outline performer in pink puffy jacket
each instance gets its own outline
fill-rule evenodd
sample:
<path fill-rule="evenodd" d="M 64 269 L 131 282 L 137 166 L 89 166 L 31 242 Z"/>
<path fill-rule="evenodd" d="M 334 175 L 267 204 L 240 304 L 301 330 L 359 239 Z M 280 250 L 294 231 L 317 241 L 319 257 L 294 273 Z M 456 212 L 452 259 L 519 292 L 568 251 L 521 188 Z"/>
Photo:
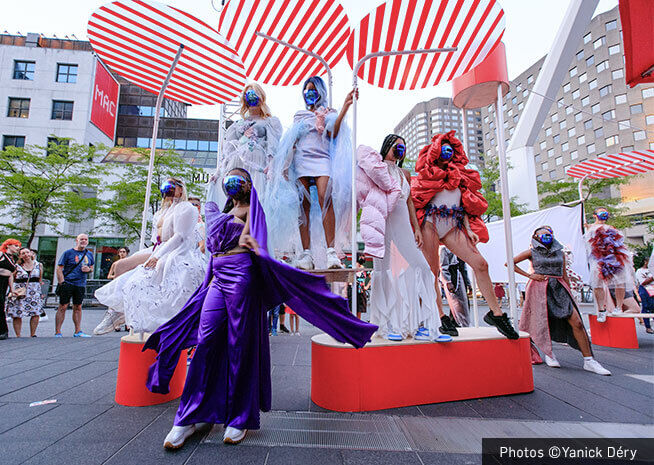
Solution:
<path fill-rule="evenodd" d="M 400 341 L 408 337 L 423 340 L 450 341 L 452 337 L 439 334 L 440 321 L 433 273 L 419 248 L 422 244 L 422 236 L 410 192 L 410 173 L 401 168 L 406 149 L 404 140 L 399 136 L 392 134 L 385 138 L 381 153 L 367 146 L 360 146 L 357 150 L 357 199 L 361 212 L 360 228 L 365 247 L 365 252 L 373 257 L 373 269 L 370 302 L 370 322 L 379 325 L 379 335 L 393 341 Z"/>

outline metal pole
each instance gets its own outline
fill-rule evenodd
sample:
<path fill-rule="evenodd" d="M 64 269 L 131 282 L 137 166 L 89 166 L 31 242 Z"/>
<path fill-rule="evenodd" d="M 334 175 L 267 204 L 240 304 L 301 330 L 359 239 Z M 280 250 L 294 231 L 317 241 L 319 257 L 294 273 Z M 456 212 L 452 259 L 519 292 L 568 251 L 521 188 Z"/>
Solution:
<path fill-rule="evenodd" d="M 218 145 L 218 149 L 216 154 L 217 158 L 216 163 L 216 172 L 217 174 L 220 164 L 220 157 L 222 154 L 223 148 L 224 130 L 225 132 L 224 126 L 226 123 L 226 113 L 225 109 L 227 104 L 220 104 L 219 122 Z"/>
<path fill-rule="evenodd" d="M 477 297 L 477 286 L 476 277 L 474 271 L 470 267 L 471 273 L 472 296 L 473 308 L 473 312 L 474 326 L 479 328 L 478 302 Z M 467 125 L 466 110 L 463 108 L 461 108 L 461 113 L 463 120 L 462 124 L 464 143 L 464 148 L 467 154 L 469 154 L 468 123 Z"/>
<path fill-rule="evenodd" d="M 352 173 L 351 177 L 352 187 L 351 237 L 352 265 L 352 269 L 355 270 L 356 254 L 358 250 L 357 233 L 357 206 L 356 177 L 356 170 L 357 162 L 356 158 L 357 140 L 357 98 L 355 97 L 353 101 L 353 105 L 352 156 Z M 358 87 L 358 80 L 357 76 L 360 68 L 367 60 L 377 57 L 403 55 L 450 52 L 457 51 L 455 46 L 450 48 L 430 49 L 426 49 L 399 51 L 386 51 L 371 53 L 366 55 L 357 62 L 353 69 L 353 87 L 356 95 Z M 353 283 L 351 304 L 353 313 L 356 314 L 357 302 L 355 283 Z"/>
<path fill-rule="evenodd" d="M 515 276 L 514 268 L 511 218 L 506 155 L 504 143 L 504 134 L 503 103 L 502 86 L 498 85 L 497 91 L 496 112 L 496 136 L 498 143 L 498 149 L 502 205 L 507 261 L 507 269 L 509 285 L 509 291 L 510 317 L 512 318 L 514 327 L 517 325 L 516 318 L 516 299 Z"/>
<path fill-rule="evenodd" d="M 328 85 L 328 92 L 329 106 L 332 107 L 333 101 L 333 77 L 331 69 L 328 63 L 319 55 L 315 53 L 310 51 L 291 44 L 289 43 L 260 32 L 256 32 L 255 35 L 266 39 L 281 45 L 298 51 L 318 60 L 322 64 L 325 69 L 327 73 Z"/>
<path fill-rule="evenodd" d="M 154 165 L 154 161 L 156 152 L 156 145 L 160 116 L 160 112 L 165 92 L 177 64 L 184 49 L 184 45 L 180 44 L 177 52 L 174 58 L 169 71 L 163 83 L 157 98 L 153 126 L 153 131 L 151 145 L 151 150 L 148 168 L 148 173 L 146 185 L 146 192 L 145 196 L 139 245 L 139 251 L 144 248 L 147 225 L 147 218 L 151 193 L 151 188 Z"/>

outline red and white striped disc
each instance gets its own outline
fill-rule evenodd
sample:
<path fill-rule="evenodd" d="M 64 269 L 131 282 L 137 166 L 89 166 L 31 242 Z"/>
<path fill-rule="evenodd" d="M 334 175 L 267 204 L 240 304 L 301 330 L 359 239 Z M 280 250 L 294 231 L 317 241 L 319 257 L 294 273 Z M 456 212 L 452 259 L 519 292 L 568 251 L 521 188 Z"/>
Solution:
<path fill-rule="evenodd" d="M 397 51 L 457 47 L 457 52 L 396 56 L 370 59 L 359 69 L 358 76 L 373 85 L 383 88 L 401 90 L 423 88 L 449 81 L 476 66 L 499 44 L 505 29 L 504 11 L 496 0 L 388 0 L 362 19 L 349 38 L 347 53 L 348 61 L 352 67 L 367 54 L 383 51 Z"/>
<path fill-rule="evenodd" d="M 220 14 L 219 32 L 231 42 L 243 58 L 248 78 L 265 84 L 285 86 L 301 84 L 307 77 L 325 74 L 325 69 L 318 60 L 300 52 L 257 36 L 255 32 L 260 32 L 293 45 L 310 51 L 320 56 L 333 68 L 344 54 L 350 30 L 347 16 L 342 6 L 336 0 L 309 0 L 305 1 L 283 0 L 229 0 Z"/>
<path fill-rule="evenodd" d="M 184 44 L 184 49 L 166 90 L 165 97 L 191 104 L 212 104 L 229 102 L 240 93 L 245 86 L 246 76 L 242 61 L 229 42 L 210 26 L 184 11 L 155 2 L 142 0 L 120 0 L 102 6 L 93 13 L 88 24 L 88 37 L 96 53 L 116 73 L 145 90 L 158 94 L 180 45 Z"/>
<path fill-rule="evenodd" d="M 614 178 L 635 175 L 654 170 L 654 150 L 647 149 L 614 154 L 608 154 L 597 157 L 593 159 L 583 161 L 567 169 L 566 174 L 572 177 L 581 178 L 585 176 L 589 178 L 596 179 Z"/>

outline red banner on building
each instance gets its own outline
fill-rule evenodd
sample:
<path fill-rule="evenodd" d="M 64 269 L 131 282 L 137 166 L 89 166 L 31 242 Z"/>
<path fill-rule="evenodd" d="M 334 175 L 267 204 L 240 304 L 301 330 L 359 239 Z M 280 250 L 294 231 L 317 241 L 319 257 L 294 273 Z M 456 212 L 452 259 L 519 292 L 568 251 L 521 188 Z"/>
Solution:
<path fill-rule="evenodd" d="M 115 130 L 118 111 L 119 87 L 119 83 L 99 61 L 96 62 L 95 80 L 93 90 L 93 97 L 90 121 L 113 141 L 115 136 Z"/>

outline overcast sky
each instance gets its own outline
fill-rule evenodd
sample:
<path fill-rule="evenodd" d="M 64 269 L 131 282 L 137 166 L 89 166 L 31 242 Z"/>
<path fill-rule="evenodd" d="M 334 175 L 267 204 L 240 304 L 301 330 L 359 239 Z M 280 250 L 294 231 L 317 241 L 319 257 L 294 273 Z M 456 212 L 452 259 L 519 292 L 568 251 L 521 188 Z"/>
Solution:
<path fill-rule="evenodd" d="M 570 0 L 499 0 L 506 13 L 506 30 L 503 40 L 506 45 L 509 75 L 512 79 L 548 52 Z M 107 2 L 92 0 L 26 0 L 18 1 L 0 0 L 2 4 L 2 14 L 0 18 L 0 29 L 13 34 L 35 32 L 50 36 L 56 34 L 59 38 L 74 34 L 80 39 L 86 39 L 86 26 L 88 19 L 95 9 Z M 417 91 L 403 92 L 377 89 L 364 82 L 361 85 L 358 142 L 378 147 L 383 139 L 416 103 L 438 96 L 452 97 L 450 84 Z M 274 114 L 280 118 L 284 126 L 289 127 L 293 114 L 304 105 L 299 88 L 285 88 L 266 86 L 269 104 Z M 163 2 L 187 11 L 217 27 L 218 14 L 212 7 L 210 0 L 163 0 Z M 339 109 L 352 81 L 352 71 L 344 58 L 335 69 L 334 103 Z M 353 25 L 383 1 L 380 0 L 341 0 Z M 218 118 L 218 106 L 190 107 L 189 117 Z M 596 15 L 618 5 L 618 0 L 600 0 Z"/>

